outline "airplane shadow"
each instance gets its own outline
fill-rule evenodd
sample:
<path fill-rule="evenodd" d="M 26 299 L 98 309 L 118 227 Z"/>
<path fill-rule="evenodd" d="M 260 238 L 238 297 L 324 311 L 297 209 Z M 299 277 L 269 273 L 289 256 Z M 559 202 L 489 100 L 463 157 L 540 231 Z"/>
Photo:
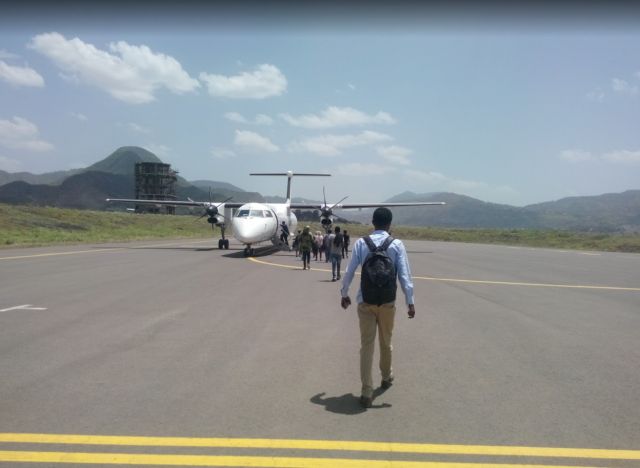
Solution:
<path fill-rule="evenodd" d="M 254 253 L 253 257 L 262 257 L 271 255 L 280 251 L 280 249 L 276 247 L 270 246 L 262 247 L 254 249 Z M 222 255 L 223 257 L 230 258 L 246 258 L 244 254 L 244 248 L 241 248 L 234 252 Z"/>
<path fill-rule="evenodd" d="M 159 246 L 147 246 L 143 247 L 126 247 L 127 249 L 134 250 L 166 250 L 183 251 L 202 252 L 215 251 L 222 250 L 215 247 L 191 247 Z M 238 250 L 242 251 L 242 249 L 235 248 L 231 248 L 228 250 Z"/>
<path fill-rule="evenodd" d="M 347 415 L 355 415 L 364 413 L 367 409 L 363 408 L 360 403 L 360 399 L 352 393 L 345 394 L 338 397 L 324 397 L 325 392 L 323 392 L 313 396 L 310 400 L 312 403 L 325 406 L 325 410 L 333 413 Z M 381 389 L 376 389 L 374 392 L 374 403 L 370 409 L 375 409 L 388 408 L 393 406 L 387 403 L 375 404 L 375 398 L 385 392 Z"/>

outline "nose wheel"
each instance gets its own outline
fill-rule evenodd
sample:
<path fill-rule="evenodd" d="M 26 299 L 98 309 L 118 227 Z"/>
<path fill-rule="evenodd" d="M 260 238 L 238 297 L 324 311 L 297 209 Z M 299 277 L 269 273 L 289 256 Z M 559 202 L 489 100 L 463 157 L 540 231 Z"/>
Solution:
<path fill-rule="evenodd" d="M 229 249 L 229 240 L 227 239 L 219 239 L 218 244 L 218 248 L 221 249 Z"/>
<path fill-rule="evenodd" d="M 244 256 L 246 257 L 250 257 L 254 256 L 254 249 L 250 246 L 246 246 L 244 250 Z"/>

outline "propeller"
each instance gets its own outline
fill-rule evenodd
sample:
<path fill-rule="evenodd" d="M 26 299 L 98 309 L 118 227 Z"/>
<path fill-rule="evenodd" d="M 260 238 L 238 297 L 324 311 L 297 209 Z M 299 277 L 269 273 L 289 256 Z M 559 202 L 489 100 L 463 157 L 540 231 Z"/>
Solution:
<path fill-rule="evenodd" d="M 330 206 L 327 204 L 326 197 L 325 187 L 323 185 L 323 206 L 320 207 L 320 213 L 321 223 L 328 231 L 332 223 L 331 217 L 333 214 L 333 209 L 347 198 L 348 196 L 343 197 L 341 200 L 335 203 Z"/>
<path fill-rule="evenodd" d="M 204 218 L 202 217 L 208 216 L 208 221 L 214 229 L 214 225 L 221 223 L 220 222 L 219 216 L 224 219 L 226 217 L 221 213 L 219 211 L 219 207 L 233 198 L 232 196 L 228 198 L 219 204 L 215 205 L 212 200 L 211 187 L 209 187 L 209 202 L 205 208 L 204 212 L 197 220 Z"/>

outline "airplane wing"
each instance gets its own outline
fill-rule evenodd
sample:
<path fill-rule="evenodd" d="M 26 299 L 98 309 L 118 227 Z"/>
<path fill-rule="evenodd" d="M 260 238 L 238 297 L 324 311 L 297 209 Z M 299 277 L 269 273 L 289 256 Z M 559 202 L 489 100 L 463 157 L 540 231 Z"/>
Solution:
<path fill-rule="evenodd" d="M 162 200 L 132 199 L 113 199 L 107 198 L 106 201 L 109 202 L 132 203 L 162 206 L 165 205 L 170 206 L 205 207 L 213 205 L 219 205 L 223 203 L 228 208 L 238 208 L 245 204 L 244 202 L 210 202 L 194 201 Z"/>
<path fill-rule="evenodd" d="M 445 202 L 423 202 L 401 203 L 388 203 L 382 202 L 380 203 L 358 203 L 350 204 L 352 203 L 338 204 L 332 207 L 332 209 L 347 209 L 366 208 L 389 207 L 421 206 L 438 205 L 445 205 Z M 290 207 L 293 209 L 322 209 L 324 205 L 320 204 L 290 203 Z"/>

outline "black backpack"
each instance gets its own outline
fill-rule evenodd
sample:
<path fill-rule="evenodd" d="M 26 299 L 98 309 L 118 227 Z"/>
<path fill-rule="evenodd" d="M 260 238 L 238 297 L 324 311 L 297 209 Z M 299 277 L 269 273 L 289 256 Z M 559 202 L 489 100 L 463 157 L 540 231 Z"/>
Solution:
<path fill-rule="evenodd" d="M 363 238 L 370 251 L 362 266 L 361 283 L 361 289 L 364 302 L 370 304 L 379 305 L 395 301 L 397 288 L 396 279 L 397 274 L 394 262 L 387 254 L 387 249 L 394 239 L 390 235 L 380 246 L 376 246 L 369 236 Z"/>

